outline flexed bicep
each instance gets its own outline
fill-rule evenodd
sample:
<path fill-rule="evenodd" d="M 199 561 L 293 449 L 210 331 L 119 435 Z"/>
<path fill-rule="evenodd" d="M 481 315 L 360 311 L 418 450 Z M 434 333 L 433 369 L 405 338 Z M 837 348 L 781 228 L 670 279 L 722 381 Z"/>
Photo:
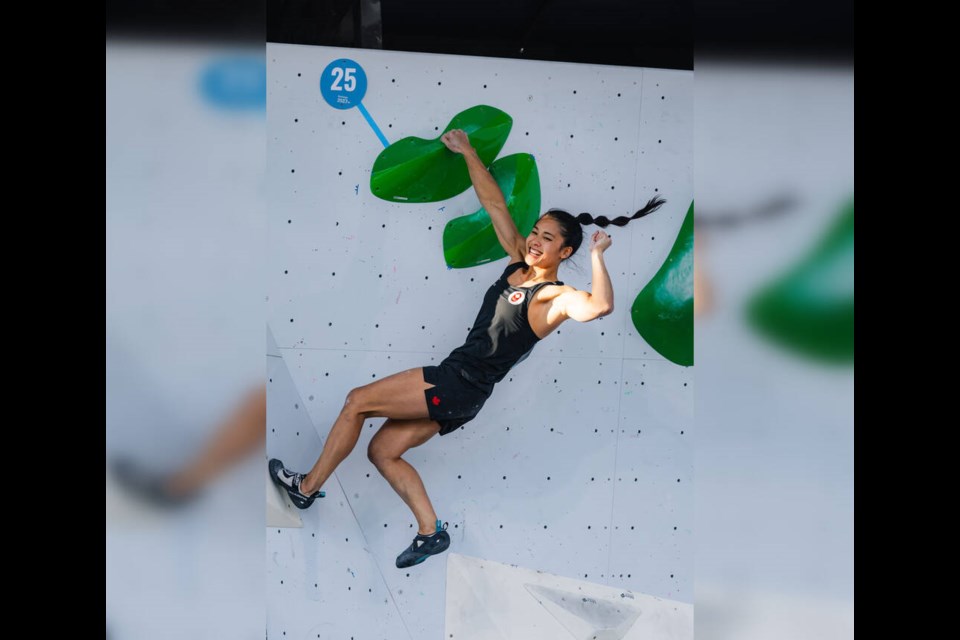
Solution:
<path fill-rule="evenodd" d="M 603 305 L 598 303 L 588 291 L 573 290 L 561 294 L 554 299 L 553 303 L 562 317 L 570 318 L 582 322 L 588 322 L 602 316 L 609 314 L 610 310 Z"/>

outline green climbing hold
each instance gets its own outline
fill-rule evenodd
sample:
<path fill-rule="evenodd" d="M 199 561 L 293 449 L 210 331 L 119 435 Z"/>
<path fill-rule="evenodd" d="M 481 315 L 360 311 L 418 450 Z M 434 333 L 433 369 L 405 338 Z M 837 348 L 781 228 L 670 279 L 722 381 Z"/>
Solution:
<path fill-rule="evenodd" d="M 472 186 L 466 163 L 461 155 L 450 151 L 438 137 L 430 140 L 410 136 L 393 143 L 379 154 L 373 165 L 370 184 L 371 191 L 376 197 L 393 202 L 437 202 L 456 196 Z M 512 127 L 512 118 L 503 111 L 487 105 L 478 105 L 456 115 L 440 135 L 454 129 L 463 129 L 484 165 L 488 166 L 502 149 Z"/>
<path fill-rule="evenodd" d="M 748 321 L 758 331 L 785 346 L 814 359 L 843 364 L 854 363 L 854 206 L 852 197 L 842 207 L 834 223 L 808 256 L 779 278 L 752 297 L 746 308 Z"/>
<path fill-rule="evenodd" d="M 511 216 L 521 235 L 528 235 L 539 218 L 540 200 L 540 188 L 539 175 L 534 157 L 529 154 L 521 153 L 500 158 L 488 168 L 503 193 Z M 507 255 L 499 241 L 488 212 L 483 207 L 474 213 L 450 220 L 445 227 L 443 235 L 443 247 L 446 264 L 452 268 L 468 268 L 500 259 Z"/>
<path fill-rule="evenodd" d="M 692 201 L 672 248 L 656 274 L 640 292 L 634 302 L 631 310 L 633 323 L 638 332 L 649 345 L 665 358 L 676 364 L 683 366 L 693 366 L 693 286 L 694 248 L 693 219 L 694 205 Z"/>

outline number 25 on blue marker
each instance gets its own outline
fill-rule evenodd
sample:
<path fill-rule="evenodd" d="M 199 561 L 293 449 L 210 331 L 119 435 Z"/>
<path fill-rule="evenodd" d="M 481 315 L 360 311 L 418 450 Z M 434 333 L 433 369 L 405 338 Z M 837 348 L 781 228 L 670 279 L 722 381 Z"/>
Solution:
<path fill-rule="evenodd" d="M 339 109 L 348 109 L 358 106 L 365 95 L 367 84 L 366 74 L 360 65 L 351 59 L 338 59 L 328 64 L 321 76 L 320 83 L 321 92 L 324 99 L 330 106 Z"/>
<path fill-rule="evenodd" d="M 320 87 L 323 98 L 328 105 L 337 109 L 344 110 L 356 107 L 370 126 L 385 148 L 390 144 L 362 103 L 367 89 L 367 77 L 361 66 L 353 60 L 347 59 L 337 59 L 327 65 L 320 77 Z"/>
<path fill-rule="evenodd" d="M 331 70 L 331 73 L 335 79 L 331 87 L 331 91 L 339 91 L 343 90 L 347 92 L 353 92 L 356 87 L 356 80 L 355 76 L 356 68 L 344 68 L 336 67 Z M 341 88 L 341 80 L 346 79 L 346 85 Z"/>

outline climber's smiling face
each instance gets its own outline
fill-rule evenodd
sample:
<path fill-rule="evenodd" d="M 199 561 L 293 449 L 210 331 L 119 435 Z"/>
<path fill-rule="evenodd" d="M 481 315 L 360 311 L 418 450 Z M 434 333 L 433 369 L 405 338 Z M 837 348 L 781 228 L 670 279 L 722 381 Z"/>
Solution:
<path fill-rule="evenodd" d="M 531 231 L 527 238 L 527 253 L 524 260 L 528 265 L 543 268 L 555 267 L 564 259 L 570 256 L 573 251 L 571 247 L 564 246 L 565 241 L 561 233 L 560 225 L 550 217 L 546 216 L 540 218 Z"/>

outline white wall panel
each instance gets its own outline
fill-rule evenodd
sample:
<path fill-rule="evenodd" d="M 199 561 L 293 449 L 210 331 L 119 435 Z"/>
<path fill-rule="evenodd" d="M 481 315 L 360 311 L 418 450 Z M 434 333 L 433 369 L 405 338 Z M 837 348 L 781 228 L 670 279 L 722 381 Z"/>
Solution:
<path fill-rule="evenodd" d="M 640 640 L 654 638 L 661 640 L 693 640 L 693 606 L 685 603 L 518 567 L 452 553 L 448 565 L 446 637 L 464 640 L 555 640 L 561 638 L 575 640 Z"/>
<path fill-rule="evenodd" d="M 463 428 L 410 451 L 404 457 L 419 471 L 438 515 L 449 523 L 451 550 L 416 567 L 397 571 L 393 561 L 416 534 L 414 517 L 366 457 L 366 447 L 384 418 L 366 420 L 356 448 L 324 487 L 329 494 L 304 513 L 305 528 L 267 536 L 280 555 L 273 579 L 287 574 L 304 585 L 289 592 L 270 579 L 271 637 L 280 630 L 348 632 L 356 638 L 441 638 L 451 618 L 436 604 L 448 588 L 446 566 L 459 553 L 619 589 L 629 589 L 680 602 L 693 602 L 690 547 L 692 499 L 690 435 L 676 436 L 677 425 L 689 422 L 692 412 L 692 371 L 665 361 L 637 336 L 630 320 L 630 304 L 667 256 L 692 197 L 692 74 L 659 70 L 270 44 L 267 48 L 270 221 L 269 316 L 277 347 L 297 394 L 274 395 L 288 417 L 273 427 L 301 432 L 307 420 L 323 441 L 351 389 L 413 367 L 437 364 L 466 337 L 485 291 L 507 265 L 506 259 L 469 269 L 446 270 L 441 243 L 445 221 L 480 208 L 473 189 L 443 202 L 412 205 L 385 202 L 369 194 L 370 168 L 383 146 L 359 112 L 334 110 L 322 100 L 317 80 L 328 63 L 343 56 L 360 62 L 370 83 L 363 103 L 391 143 L 407 135 L 435 138 L 458 112 L 481 103 L 497 107 L 514 118 L 513 129 L 499 157 L 525 151 L 537 156 L 543 211 L 551 207 L 612 217 L 633 213 L 655 194 L 669 200 L 659 211 L 624 228 L 609 227 L 615 243 L 604 255 L 616 292 L 616 312 L 592 323 L 568 322 L 546 339 L 498 385 L 478 416 Z M 590 288 L 589 237 L 575 258 L 581 269 L 561 267 L 559 278 L 580 289 Z M 363 536 L 362 580 L 344 568 L 339 540 Z M 309 575 L 317 574 L 332 590 L 321 598 L 311 595 Z M 639 424 L 645 436 L 634 439 L 629 430 Z M 304 442 L 283 437 L 286 448 Z M 349 607 L 352 626 L 340 622 Z M 356 533 L 344 535 L 351 517 Z"/>

